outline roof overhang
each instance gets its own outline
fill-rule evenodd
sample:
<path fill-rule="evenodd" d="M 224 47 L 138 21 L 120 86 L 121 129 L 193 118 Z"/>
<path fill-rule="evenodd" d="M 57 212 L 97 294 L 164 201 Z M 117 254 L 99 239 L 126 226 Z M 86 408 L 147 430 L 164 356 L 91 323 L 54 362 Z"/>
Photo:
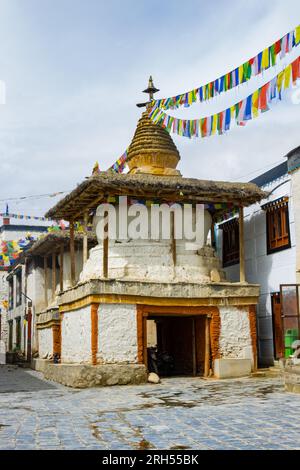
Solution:
<path fill-rule="evenodd" d="M 104 172 L 87 178 L 75 189 L 61 200 L 51 209 L 46 213 L 46 217 L 56 220 L 62 219 L 70 221 L 82 220 L 84 213 L 89 213 L 97 208 L 100 203 L 106 201 L 109 196 L 125 196 L 144 199 L 157 199 L 168 202 L 213 203 L 223 203 L 227 202 L 239 206 L 248 206 L 267 197 L 267 193 L 252 183 L 239 182 L 235 183 L 218 181 L 203 180 L 173 176 L 161 176 L 137 174 L 117 174 L 109 172 Z"/>

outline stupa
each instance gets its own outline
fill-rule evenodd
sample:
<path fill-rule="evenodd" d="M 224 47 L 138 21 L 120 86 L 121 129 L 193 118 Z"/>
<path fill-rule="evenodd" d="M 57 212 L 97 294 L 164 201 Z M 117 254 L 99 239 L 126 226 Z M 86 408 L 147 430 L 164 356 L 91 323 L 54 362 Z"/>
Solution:
<path fill-rule="evenodd" d="M 73 228 L 76 221 L 92 221 L 99 243 L 86 254 L 79 282 L 60 294 L 59 305 L 61 320 L 61 344 L 56 352 L 61 358 L 61 364 L 52 364 L 47 369 L 47 377 L 72 386 L 104 385 L 118 383 L 139 383 L 147 380 L 147 373 L 154 370 L 161 375 L 179 375 L 234 377 L 247 375 L 256 368 L 256 307 L 260 286 L 247 283 L 244 275 L 243 207 L 262 199 L 266 194 L 252 183 L 234 183 L 184 178 L 177 168 L 180 158 L 179 151 L 167 131 L 149 120 L 147 107 L 142 114 L 128 150 L 128 174 L 102 172 L 89 177 L 47 213 L 48 218 L 69 220 L 71 240 L 70 253 L 74 253 Z M 240 213 L 240 283 L 231 283 L 226 280 L 209 236 L 216 216 L 230 205 Z M 192 241 L 184 235 L 180 238 L 176 237 L 178 221 L 174 212 L 170 211 L 170 237 L 164 237 L 164 223 L 160 223 L 153 238 L 151 222 L 153 206 L 192 206 L 190 223 L 194 224 L 198 214 L 197 207 L 202 206 L 201 236 Z M 136 203 L 147 223 L 140 238 L 129 236 L 131 222 L 137 214 Z M 110 216 L 103 225 L 98 211 L 102 203 L 113 206 L 117 229 L 112 236 Z M 152 99 L 155 88 L 151 79 L 147 91 Z M 103 230 L 109 233 L 109 237 L 103 238 Z M 75 269 L 73 260 L 70 268 Z"/>

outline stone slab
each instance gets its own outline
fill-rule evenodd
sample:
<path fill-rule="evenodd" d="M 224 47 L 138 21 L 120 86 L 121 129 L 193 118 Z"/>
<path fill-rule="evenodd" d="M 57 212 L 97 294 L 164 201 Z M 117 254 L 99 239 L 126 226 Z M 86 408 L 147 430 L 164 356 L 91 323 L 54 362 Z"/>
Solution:
<path fill-rule="evenodd" d="M 231 283 L 227 282 L 217 283 L 210 283 L 172 282 L 156 282 L 126 281 L 111 279 L 94 279 L 79 284 L 73 288 L 68 289 L 58 296 L 58 304 L 61 306 L 94 295 L 112 295 L 119 296 L 124 295 L 129 296 L 150 297 L 175 299 L 186 299 L 187 306 L 190 299 L 199 299 L 198 305 L 202 305 L 201 299 L 211 299 L 211 305 L 228 305 L 230 300 L 234 303 L 235 299 L 239 299 L 237 304 L 241 303 L 241 297 L 251 298 L 251 304 L 256 303 L 259 295 L 259 285 L 243 283 Z"/>
<path fill-rule="evenodd" d="M 300 365 L 296 365 L 294 366 L 290 365 L 292 366 L 288 366 L 284 369 L 284 378 L 285 390 L 289 392 L 296 393 L 300 393 Z"/>
<path fill-rule="evenodd" d="M 95 366 L 87 364 L 56 364 L 45 361 L 44 369 L 43 372 L 46 379 L 54 381 L 70 387 L 79 388 L 84 388 L 98 386 L 122 385 L 133 384 L 142 384 L 147 382 L 147 372 L 144 365 L 132 364 L 111 364 L 97 365 Z"/>
<path fill-rule="evenodd" d="M 229 358 L 227 359 L 216 359 L 214 362 L 214 374 L 216 378 L 223 379 L 228 378 L 243 377 L 251 375 L 251 359 L 233 359 Z"/>

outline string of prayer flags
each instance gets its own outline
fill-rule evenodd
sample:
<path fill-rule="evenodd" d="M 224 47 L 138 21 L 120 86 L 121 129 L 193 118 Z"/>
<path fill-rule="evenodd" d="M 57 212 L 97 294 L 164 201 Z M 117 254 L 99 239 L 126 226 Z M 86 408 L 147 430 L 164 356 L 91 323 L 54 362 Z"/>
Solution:
<path fill-rule="evenodd" d="M 119 158 L 119 159 L 108 169 L 117 173 L 121 173 L 124 171 L 126 164 L 128 149 L 128 147 L 125 152 Z"/>
<path fill-rule="evenodd" d="M 271 80 L 247 97 L 229 108 L 213 115 L 198 119 L 188 120 L 176 118 L 165 113 L 157 104 L 148 110 L 150 119 L 155 123 L 163 127 L 168 131 L 181 136 L 190 138 L 195 137 L 204 137 L 211 136 L 217 133 L 222 135 L 230 129 L 233 121 L 238 125 L 243 126 L 249 121 L 259 116 L 259 114 L 269 110 L 271 102 L 275 100 L 281 100 L 283 92 L 292 86 L 296 85 L 297 80 L 300 78 L 300 57 L 298 57 L 282 71 Z"/>
<path fill-rule="evenodd" d="M 7 217 L 11 218 L 29 220 L 46 221 L 51 220 L 44 217 L 36 216 L 32 216 L 20 214 L 16 214 L 10 213 L 4 212 L 6 213 L 0 213 L 0 217 Z"/>
<path fill-rule="evenodd" d="M 0 267 L 10 267 L 13 263 L 20 255 L 23 250 L 30 242 L 34 240 L 34 236 L 33 238 L 29 233 L 25 238 L 17 240 L 7 241 L 2 241 L 0 244 Z"/>
<path fill-rule="evenodd" d="M 222 93 L 232 89 L 250 80 L 252 77 L 260 74 L 271 67 L 275 66 L 278 58 L 282 59 L 287 54 L 300 44 L 300 25 L 293 30 L 286 34 L 281 38 L 255 56 L 233 70 L 218 78 L 206 84 L 187 92 L 172 97 L 155 100 L 153 100 L 152 105 L 165 110 L 170 109 L 175 109 L 181 106 L 188 107 L 197 102 L 201 102 L 209 100 Z"/>

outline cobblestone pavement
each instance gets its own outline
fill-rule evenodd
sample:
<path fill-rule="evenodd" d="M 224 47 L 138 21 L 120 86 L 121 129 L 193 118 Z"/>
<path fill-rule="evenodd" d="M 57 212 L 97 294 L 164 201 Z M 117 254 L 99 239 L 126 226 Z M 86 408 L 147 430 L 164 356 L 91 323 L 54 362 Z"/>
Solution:
<path fill-rule="evenodd" d="M 105 387 L 81 390 L 72 389 L 43 380 L 39 373 L 26 369 L 0 366 L 0 449 L 300 449 L 300 395 L 285 393 L 280 378 L 251 378 L 219 381 L 194 378 L 176 378 L 164 379 L 161 384 L 155 385 Z"/>

